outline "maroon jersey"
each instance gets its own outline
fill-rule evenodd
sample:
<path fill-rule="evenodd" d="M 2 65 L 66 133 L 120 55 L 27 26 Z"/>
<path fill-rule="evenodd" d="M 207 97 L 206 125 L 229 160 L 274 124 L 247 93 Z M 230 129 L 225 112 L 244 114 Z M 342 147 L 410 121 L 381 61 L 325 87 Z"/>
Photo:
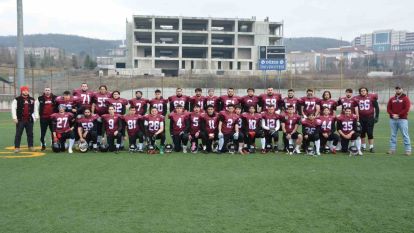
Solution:
<path fill-rule="evenodd" d="M 329 115 L 327 116 L 320 116 L 319 119 L 321 123 L 321 131 L 322 133 L 326 133 L 330 134 L 332 133 L 335 126 L 336 120 L 336 116 Z"/>
<path fill-rule="evenodd" d="M 105 101 L 105 102 L 108 107 L 112 105 L 114 107 L 116 115 L 117 114 L 125 114 L 126 108 L 126 104 L 127 106 L 128 102 L 126 99 L 122 98 L 115 99 L 111 98 L 110 98 Z"/>
<path fill-rule="evenodd" d="M 147 106 L 149 102 L 150 101 L 144 98 L 140 98 L 140 99 L 135 98 L 130 100 L 129 101 L 130 106 L 134 106 L 136 109 L 136 114 L 141 115 L 141 116 L 145 115 L 147 108 Z"/>
<path fill-rule="evenodd" d="M 74 119 L 74 115 L 72 113 L 66 112 L 62 114 L 60 113 L 56 113 L 52 114 L 50 119 L 56 124 L 53 125 L 55 125 L 54 129 L 56 133 L 65 133 L 71 131 L 71 126 L 70 122 Z"/>
<path fill-rule="evenodd" d="M 170 96 L 168 99 L 168 101 L 170 105 L 170 111 L 171 113 L 175 109 L 177 105 L 180 105 L 186 108 L 187 107 L 190 100 L 190 97 L 184 95 L 178 96 L 174 95 L 176 96 Z"/>
<path fill-rule="evenodd" d="M 337 117 L 337 126 L 338 130 L 341 130 L 344 134 L 348 134 L 352 131 L 355 131 L 357 122 L 357 116 L 353 114 L 349 116 L 347 116 L 343 114 L 342 114 Z"/>
<path fill-rule="evenodd" d="M 303 107 L 303 112 L 305 116 L 307 116 L 312 113 L 316 113 L 316 106 L 319 105 L 320 99 L 316 97 L 302 97 L 301 100 L 301 104 Z"/>
<path fill-rule="evenodd" d="M 342 114 L 344 114 L 344 109 L 347 108 L 351 108 L 352 114 L 355 114 L 355 108 L 357 107 L 357 103 L 354 98 L 340 97 L 338 101 L 338 106 L 341 106 L 342 108 Z"/>
<path fill-rule="evenodd" d="M 265 126 L 271 129 L 275 129 L 277 126 L 277 121 L 281 119 L 282 116 L 276 113 L 271 114 L 267 112 L 263 112 L 261 116 L 265 123 Z"/>
<path fill-rule="evenodd" d="M 213 97 L 207 96 L 206 95 L 205 100 L 206 108 L 208 105 L 212 105 L 214 108 L 217 113 L 219 110 L 219 104 L 220 98 L 216 96 L 211 96 Z"/>
<path fill-rule="evenodd" d="M 168 109 L 164 109 L 164 105 L 166 105 L 168 101 L 167 99 L 162 99 L 164 98 L 157 99 L 155 98 L 153 99 L 149 102 L 150 106 L 150 108 L 154 107 L 157 108 L 159 114 L 163 114 Z"/>
<path fill-rule="evenodd" d="M 79 99 L 77 97 L 73 96 L 72 96 L 67 100 L 65 100 L 63 96 L 60 96 L 56 98 L 56 103 L 57 105 L 61 105 L 62 104 L 66 106 L 65 112 L 72 112 L 72 109 L 74 109 L 78 108 L 79 103 Z"/>
<path fill-rule="evenodd" d="M 308 118 L 304 119 L 303 119 L 301 123 L 302 123 L 302 133 L 307 135 L 311 135 L 319 132 L 321 126 L 321 122 L 319 119 L 315 119 L 312 121 Z"/>
<path fill-rule="evenodd" d="M 168 118 L 170 119 L 170 128 L 172 125 L 172 135 L 177 135 L 185 131 L 186 127 L 186 124 L 188 120 L 189 116 L 188 114 L 183 112 L 184 113 L 171 112 L 173 113 L 170 113 Z"/>
<path fill-rule="evenodd" d="M 198 114 L 193 112 L 189 114 L 190 126 L 190 134 L 193 135 L 200 131 L 200 122 L 203 114 L 199 113 Z"/>
<path fill-rule="evenodd" d="M 260 100 L 258 96 L 249 96 L 247 95 L 243 97 L 242 96 L 241 101 L 242 105 L 245 112 L 248 112 L 250 107 L 253 106 L 257 113 L 257 105 L 258 105 Z"/>
<path fill-rule="evenodd" d="M 337 101 L 331 99 L 327 100 L 321 99 L 323 100 L 320 100 L 319 104 L 321 108 L 321 112 L 322 110 L 322 109 L 326 107 L 329 108 L 330 112 L 330 115 L 335 115 L 335 114 L 337 107 Z"/>
<path fill-rule="evenodd" d="M 81 118 L 78 118 L 77 121 L 78 127 L 82 127 L 84 131 L 89 131 L 93 130 L 94 127 L 96 122 L 99 117 L 98 115 L 92 115 L 88 117 L 85 116 Z"/>
<path fill-rule="evenodd" d="M 85 109 L 91 109 L 92 104 L 93 100 L 94 93 L 91 91 L 83 91 L 79 89 L 77 89 L 73 91 L 73 96 L 77 97 L 79 101 L 78 101 L 81 106 Z"/>
<path fill-rule="evenodd" d="M 371 93 L 366 96 L 363 96 L 359 95 L 354 97 L 354 99 L 358 107 L 359 113 L 360 118 L 373 118 L 375 113 L 374 104 L 374 102 L 376 102 L 378 98 L 379 97 L 375 94 Z"/>
<path fill-rule="evenodd" d="M 244 129 L 248 132 L 254 132 L 259 128 L 261 123 L 262 115 L 258 113 L 250 114 L 252 113 L 243 113 L 241 117 L 243 120 L 245 126 Z"/>
<path fill-rule="evenodd" d="M 55 107 L 54 100 L 52 95 L 49 96 L 43 95 L 43 111 L 41 111 L 41 116 L 39 116 L 43 119 L 50 119 L 50 116 L 54 113 L 55 113 L 56 108 Z"/>
<path fill-rule="evenodd" d="M 201 119 L 205 127 L 203 130 L 209 134 L 211 134 L 217 132 L 219 119 L 219 115 L 215 113 L 213 115 L 203 114 Z"/>
<path fill-rule="evenodd" d="M 235 125 L 239 123 L 239 116 L 235 113 L 231 114 L 226 111 L 223 111 L 219 113 L 220 117 L 219 117 L 222 124 L 221 132 L 224 134 L 230 134 L 235 132 Z"/>
<path fill-rule="evenodd" d="M 301 117 L 299 115 L 295 114 L 294 114 L 291 116 L 290 116 L 287 114 L 286 114 L 282 117 L 281 121 L 285 124 L 285 129 L 287 134 L 288 134 L 292 133 L 296 126 L 297 125 L 300 123 Z"/>
<path fill-rule="evenodd" d="M 115 114 L 112 116 L 109 114 L 105 114 L 101 116 L 101 117 L 104 123 L 105 128 L 107 136 L 114 136 L 115 131 L 120 131 L 121 115 Z"/>
<path fill-rule="evenodd" d="M 230 104 L 236 105 L 240 103 L 240 97 L 236 96 L 232 96 L 224 95 L 220 97 L 220 101 L 222 105 L 222 108 L 225 109 L 226 109 L 226 107 Z"/>
<path fill-rule="evenodd" d="M 106 104 L 106 100 L 110 98 L 111 98 L 111 93 L 107 92 L 106 94 L 101 94 L 100 92 L 96 92 L 93 96 L 93 103 L 95 104 L 95 108 L 94 112 L 99 115 L 101 116 L 108 113 L 108 107 Z"/>
<path fill-rule="evenodd" d="M 196 96 L 194 96 L 190 98 L 191 109 L 194 109 L 194 107 L 197 103 L 201 108 L 201 110 L 204 110 L 205 108 L 205 97 L 201 96 L 200 97 Z"/>
<path fill-rule="evenodd" d="M 267 111 L 267 105 L 271 105 L 275 106 L 275 109 L 279 109 L 281 107 L 279 106 L 282 99 L 282 95 L 278 93 L 274 93 L 273 95 L 264 94 L 260 95 L 260 103 L 262 107 L 262 111 Z"/>
<path fill-rule="evenodd" d="M 141 115 L 135 114 L 132 115 L 130 114 L 122 116 L 121 117 L 121 118 L 125 124 L 127 132 L 129 137 L 136 135 L 140 130 L 140 121 L 141 121 L 143 117 Z"/>
<path fill-rule="evenodd" d="M 293 106 L 294 108 L 294 112 L 296 112 L 297 113 L 301 103 L 301 100 L 295 97 L 292 98 L 286 97 L 283 100 L 283 101 L 285 112 L 289 106 Z"/>
<path fill-rule="evenodd" d="M 154 116 L 150 114 L 146 114 L 148 115 L 144 116 L 145 126 L 146 126 L 149 133 L 151 135 L 155 134 L 161 128 L 161 124 L 164 124 L 164 116 L 160 114 L 158 114 Z"/>

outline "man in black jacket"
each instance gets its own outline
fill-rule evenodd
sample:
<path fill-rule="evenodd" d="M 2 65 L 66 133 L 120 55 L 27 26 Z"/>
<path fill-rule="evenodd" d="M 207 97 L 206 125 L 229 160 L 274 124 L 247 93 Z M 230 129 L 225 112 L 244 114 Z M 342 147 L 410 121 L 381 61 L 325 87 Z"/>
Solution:
<path fill-rule="evenodd" d="M 33 124 L 38 118 L 38 113 L 35 103 L 35 99 L 29 95 L 29 87 L 25 86 L 20 87 L 21 95 L 15 98 L 12 103 L 12 118 L 16 125 L 16 131 L 14 145 L 15 143 L 15 153 L 19 153 L 20 151 L 21 136 L 22 136 L 24 130 L 26 130 L 28 147 L 29 147 L 29 151 L 34 152 L 35 150 L 33 146 Z"/>
<path fill-rule="evenodd" d="M 46 150 L 45 136 L 47 132 L 48 126 L 52 135 L 53 124 L 50 118 L 51 114 L 58 112 L 57 109 L 56 99 L 57 97 L 51 92 L 51 88 L 47 87 L 44 90 L 44 91 L 43 95 L 39 96 L 38 99 L 38 105 L 40 120 L 41 135 L 40 139 L 42 147 L 42 151 Z M 52 139 L 53 141 L 53 136 Z"/>

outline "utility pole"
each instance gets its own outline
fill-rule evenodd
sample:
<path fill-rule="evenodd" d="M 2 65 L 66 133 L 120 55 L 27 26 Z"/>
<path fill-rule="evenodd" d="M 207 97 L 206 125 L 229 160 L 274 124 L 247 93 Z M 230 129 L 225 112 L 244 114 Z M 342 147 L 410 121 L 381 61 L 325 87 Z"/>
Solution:
<path fill-rule="evenodd" d="M 24 67 L 24 52 L 23 31 L 23 7 L 22 0 L 17 0 L 17 77 L 18 75 L 17 83 L 17 87 L 14 88 L 20 89 L 20 87 L 25 85 L 25 79 L 24 74 L 25 76 Z M 20 93 L 18 92 L 16 91 L 16 93 Z"/>

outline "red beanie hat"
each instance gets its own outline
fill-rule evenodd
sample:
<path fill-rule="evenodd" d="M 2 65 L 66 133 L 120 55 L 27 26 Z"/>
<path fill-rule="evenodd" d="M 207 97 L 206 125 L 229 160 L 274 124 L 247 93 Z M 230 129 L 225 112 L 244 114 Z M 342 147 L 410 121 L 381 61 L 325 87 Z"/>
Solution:
<path fill-rule="evenodd" d="M 25 91 L 29 91 L 29 87 L 27 86 L 21 86 L 20 89 L 21 92 Z"/>

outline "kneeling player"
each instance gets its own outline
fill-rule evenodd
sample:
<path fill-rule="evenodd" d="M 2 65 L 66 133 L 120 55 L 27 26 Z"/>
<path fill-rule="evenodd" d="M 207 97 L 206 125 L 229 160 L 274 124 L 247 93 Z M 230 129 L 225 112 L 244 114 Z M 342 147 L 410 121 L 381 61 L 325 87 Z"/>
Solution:
<path fill-rule="evenodd" d="M 198 145 L 198 140 L 201 139 L 200 125 L 201 111 L 201 107 L 199 104 L 195 104 L 193 108 L 193 112 L 189 114 L 189 118 L 190 130 L 191 152 L 195 153 L 196 151 L 197 153 Z"/>
<path fill-rule="evenodd" d="M 188 134 L 190 126 L 189 123 L 189 118 L 188 120 L 189 115 L 186 113 L 184 113 L 184 109 L 183 105 L 179 104 L 178 103 L 175 107 L 175 111 L 174 111 L 169 114 L 170 124 L 170 134 L 172 138 L 174 144 L 174 148 L 175 152 L 178 152 L 183 151 L 183 153 L 187 153 L 187 145 L 189 138 Z"/>
<path fill-rule="evenodd" d="M 92 115 L 91 110 L 89 109 L 84 109 L 83 116 L 77 119 L 77 123 L 78 127 L 77 131 L 79 138 L 81 142 L 87 142 L 88 146 L 91 144 L 95 152 L 97 152 L 97 123 L 98 115 Z"/>
<path fill-rule="evenodd" d="M 218 129 L 219 115 L 215 113 L 215 109 L 213 105 L 208 105 L 207 108 L 207 113 L 203 115 L 202 114 L 201 125 L 201 131 L 203 143 L 203 150 L 208 153 L 213 151 L 213 150 L 212 146 L 214 142 L 218 140 Z"/>
<path fill-rule="evenodd" d="M 156 107 L 155 106 L 150 109 L 150 114 L 147 114 L 144 118 L 144 126 L 145 134 L 148 139 L 151 146 L 155 146 L 155 142 L 156 140 L 160 140 L 160 152 L 163 153 L 166 137 L 165 139 L 164 122 L 164 116 L 158 113 L 158 111 Z"/>
<path fill-rule="evenodd" d="M 132 106 L 129 109 L 129 113 L 126 115 L 120 117 L 123 121 L 128 134 L 129 142 L 129 146 L 130 150 L 137 150 L 138 152 L 142 152 L 143 150 L 143 143 L 144 139 L 143 128 L 142 116 L 138 114 L 137 115 L 137 111 L 136 107 Z M 137 143 L 137 138 L 139 141 L 138 146 Z"/>
<path fill-rule="evenodd" d="M 313 142 L 316 148 L 315 155 L 319 156 L 320 154 L 320 137 L 319 139 L 320 133 L 320 128 L 321 122 L 317 119 L 315 117 L 315 113 L 310 113 L 307 118 L 303 119 L 302 122 L 303 143 L 303 149 L 308 150 L 310 143 Z"/>
<path fill-rule="evenodd" d="M 263 137 L 261 142 L 262 146 L 262 153 L 266 153 L 267 152 L 265 148 L 266 145 L 271 145 L 272 147 L 274 141 L 274 146 L 274 150 L 278 152 L 278 147 L 279 137 L 278 132 L 280 128 L 280 122 L 281 116 L 275 112 L 275 106 L 273 105 L 267 105 L 267 112 L 266 112 L 262 114 L 262 118 L 261 125 L 264 131 L 264 137 Z"/>
<path fill-rule="evenodd" d="M 118 153 L 119 151 L 122 138 L 122 132 L 121 134 L 122 127 L 122 123 L 120 117 L 120 115 L 116 114 L 115 113 L 115 107 L 111 105 L 108 109 L 109 114 L 105 114 L 101 116 L 103 122 L 106 130 L 107 140 L 107 141 L 109 148 L 108 148 L 110 152 L 113 152 Z M 116 139 L 116 144 L 115 142 Z"/>
<path fill-rule="evenodd" d="M 284 144 L 289 145 L 287 149 L 289 150 L 290 147 L 293 147 L 294 141 L 295 141 L 296 146 L 294 150 L 295 153 L 299 154 L 300 152 L 300 147 L 302 143 L 303 138 L 301 134 L 297 131 L 299 126 L 300 120 L 301 119 L 299 115 L 295 113 L 294 112 L 294 107 L 290 104 L 287 109 L 287 113 L 281 118 L 282 124 L 281 122 L 282 127 Z"/>
<path fill-rule="evenodd" d="M 235 107 L 232 103 L 227 105 L 227 110 L 225 110 L 219 113 L 220 117 L 218 129 L 219 131 L 218 135 L 219 139 L 219 152 L 223 153 L 226 152 L 226 147 L 231 141 L 235 144 L 242 142 L 242 138 L 239 137 L 239 117 L 235 112 Z M 239 146 L 239 151 L 241 154 L 245 154 L 242 149 L 244 148 L 240 147 Z"/>
<path fill-rule="evenodd" d="M 361 144 L 360 135 L 357 131 L 357 116 L 352 114 L 351 108 L 346 108 L 345 110 L 345 114 L 340 115 L 337 119 L 337 126 L 341 139 L 341 147 L 342 152 L 348 152 L 349 143 L 350 141 L 352 145 L 355 144 L 358 150 L 358 154 L 362 156 L 361 148 Z"/>
<path fill-rule="evenodd" d="M 243 125 L 246 126 L 242 128 L 244 131 L 245 144 L 246 144 L 249 151 L 253 151 L 255 144 L 256 138 L 263 138 L 261 127 L 261 125 L 262 115 L 258 113 L 255 112 L 256 106 L 253 105 L 248 108 L 249 112 L 247 113 L 243 113 L 242 115 Z"/>
<path fill-rule="evenodd" d="M 331 111 L 328 107 L 324 107 L 322 111 L 322 116 L 318 117 L 321 123 L 321 132 L 320 134 L 321 148 L 326 148 L 327 144 L 329 144 L 328 146 L 330 150 L 333 154 L 336 154 L 336 147 L 338 143 L 339 139 L 339 136 L 335 133 L 335 129 L 336 117 L 332 115 L 331 116 Z"/>
<path fill-rule="evenodd" d="M 59 143 L 60 145 L 60 151 L 65 151 L 65 143 L 67 139 L 69 140 L 68 149 L 68 153 L 73 153 L 73 146 L 75 141 L 75 137 L 73 123 L 74 125 L 74 119 L 75 119 L 73 114 L 69 112 L 65 112 L 66 106 L 67 105 L 61 104 L 60 104 L 58 108 L 59 112 L 51 115 L 51 119 L 53 123 L 53 137 L 54 143 Z"/>

